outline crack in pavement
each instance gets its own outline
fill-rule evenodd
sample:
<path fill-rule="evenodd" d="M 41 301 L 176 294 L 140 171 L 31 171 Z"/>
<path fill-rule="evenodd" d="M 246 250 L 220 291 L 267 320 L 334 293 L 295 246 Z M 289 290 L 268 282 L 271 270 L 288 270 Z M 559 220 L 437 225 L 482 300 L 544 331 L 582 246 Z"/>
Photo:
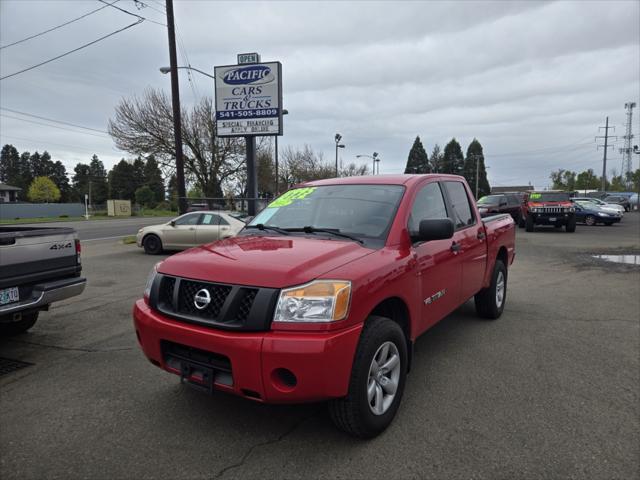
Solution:
<path fill-rule="evenodd" d="M 281 441 L 293 432 L 304 423 L 318 414 L 322 409 L 318 409 L 308 416 L 293 424 L 291 427 L 274 439 L 261 442 L 251 446 L 249 448 L 242 457 L 239 462 L 229 465 L 223 468 L 214 475 L 213 479 L 221 478 L 225 473 L 233 469 L 243 466 L 254 450 L 261 447 L 277 443 Z"/>
<path fill-rule="evenodd" d="M 36 342 L 32 342 L 21 340 L 12 340 L 15 342 L 30 345 L 39 346 L 43 347 L 67 351 L 73 351 L 87 353 L 107 353 L 112 352 L 132 350 L 135 347 L 116 347 L 104 349 L 79 348 L 71 347 L 67 347 L 55 345 L 50 345 Z"/>

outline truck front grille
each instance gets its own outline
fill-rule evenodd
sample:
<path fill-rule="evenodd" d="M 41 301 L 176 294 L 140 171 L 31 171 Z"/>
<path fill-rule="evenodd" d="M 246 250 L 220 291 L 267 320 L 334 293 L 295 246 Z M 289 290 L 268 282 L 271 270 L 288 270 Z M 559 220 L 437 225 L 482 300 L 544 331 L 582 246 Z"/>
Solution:
<path fill-rule="evenodd" d="M 177 320 L 204 325 L 217 328 L 243 330 L 267 330 L 270 326 L 279 290 L 275 289 L 206 282 L 163 275 L 158 275 L 151 291 L 150 302 L 151 307 Z M 209 298 L 209 303 L 203 302 L 201 298 Z M 200 299 L 196 303 L 196 295 Z"/>

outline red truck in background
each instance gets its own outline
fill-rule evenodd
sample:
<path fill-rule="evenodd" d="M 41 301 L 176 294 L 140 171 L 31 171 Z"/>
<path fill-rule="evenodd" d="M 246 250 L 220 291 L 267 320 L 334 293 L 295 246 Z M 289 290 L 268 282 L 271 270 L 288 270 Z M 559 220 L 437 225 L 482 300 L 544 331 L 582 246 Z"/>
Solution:
<path fill-rule="evenodd" d="M 526 232 L 533 232 L 536 225 L 548 225 L 557 228 L 565 227 L 566 232 L 574 233 L 576 229 L 576 220 L 575 207 L 568 192 L 560 191 L 533 191 L 527 193 L 523 199 L 521 217 L 524 220 L 518 225 L 522 228 L 526 228 Z"/>
<path fill-rule="evenodd" d="M 133 314 L 136 333 L 142 350 L 153 364 L 181 377 L 181 381 L 206 391 L 220 390 L 264 403 L 295 403 L 328 400 L 331 417 L 339 428 L 359 438 L 373 437 L 389 426 L 400 404 L 416 338 L 473 296 L 478 315 L 492 320 L 501 316 L 506 300 L 508 269 L 514 258 L 515 227 L 508 213 L 482 219 L 464 178 L 451 175 L 396 175 L 332 179 L 310 182 L 286 192 L 256 216 L 238 236 L 188 250 L 160 262 L 150 273 L 143 299 L 136 301 Z"/>

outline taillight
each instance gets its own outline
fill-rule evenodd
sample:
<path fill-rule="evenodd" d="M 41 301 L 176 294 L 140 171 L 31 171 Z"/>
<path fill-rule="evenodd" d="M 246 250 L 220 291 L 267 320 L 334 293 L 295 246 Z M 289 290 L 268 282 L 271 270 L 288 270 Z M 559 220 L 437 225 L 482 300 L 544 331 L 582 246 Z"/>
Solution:
<path fill-rule="evenodd" d="M 81 244 L 79 239 L 75 239 L 75 248 L 77 259 L 77 263 L 80 264 L 81 262 Z"/>

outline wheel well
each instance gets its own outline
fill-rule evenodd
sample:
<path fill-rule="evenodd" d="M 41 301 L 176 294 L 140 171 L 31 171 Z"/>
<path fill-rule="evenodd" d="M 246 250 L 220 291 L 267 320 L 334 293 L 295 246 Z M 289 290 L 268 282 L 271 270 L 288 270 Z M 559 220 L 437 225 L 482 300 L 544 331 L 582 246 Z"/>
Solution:
<path fill-rule="evenodd" d="M 160 242 L 162 242 L 162 240 L 160 237 L 160 236 L 153 232 L 148 232 L 150 233 L 145 234 L 142 239 L 141 242 L 143 244 L 146 238 L 150 237 L 148 236 L 153 236 L 157 237 Z"/>
<path fill-rule="evenodd" d="M 409 311 L 405 302 L 398 297 L 390 297 L 379 303 L 372 311 L 369 315 L 385 317 L 390 319 L 399 324 L 403 331 L 407 342 L 408 356 L 408 371 L 410 370 L 412 361 L 413 351 L 413 345 L 411 339 L 411 324 Z"/>

